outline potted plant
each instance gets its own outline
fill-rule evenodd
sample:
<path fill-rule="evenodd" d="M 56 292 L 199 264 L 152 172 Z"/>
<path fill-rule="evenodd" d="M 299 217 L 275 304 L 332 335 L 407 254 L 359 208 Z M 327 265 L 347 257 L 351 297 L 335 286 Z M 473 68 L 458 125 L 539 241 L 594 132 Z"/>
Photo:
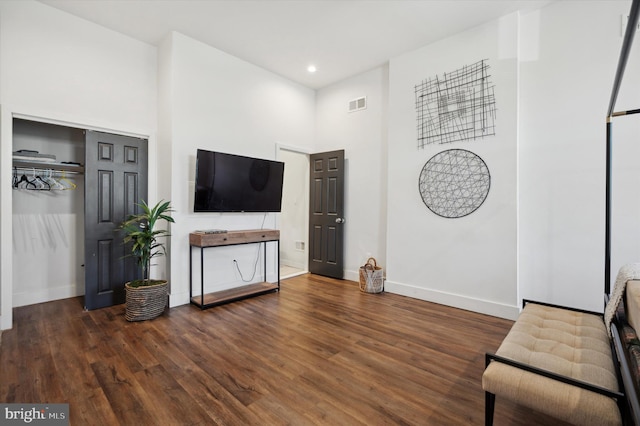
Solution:
<path fill-rule="evenodd" d="M 168 201 L 161 201 L 151 208 L 144 200 L 137 205 L 142 209 L 142 213 L 130 216 L 127 220 L 122 223 L 121 228 L 126 234 L 122 241 L 126 244 L 131 243 L 131 256 L 135 257 L 142 273 L 142 279 L 132 281 L 125 284 L 126 296 L 125 318 L 129 321 L 140 321 L 154 318 L 162 314 L 167 304 L 168 284 L 167 280 L 154 280 L 149 277 L 151 262 L 154 257 L 162 256 L 166 253 L 164 244 L 157 239 L 169 236 L 169 231 L 164 229 L 155 229 L 158 222 L 162 220 L 172 223 L 176 222 L 169 214 L 172 210 Z"/>

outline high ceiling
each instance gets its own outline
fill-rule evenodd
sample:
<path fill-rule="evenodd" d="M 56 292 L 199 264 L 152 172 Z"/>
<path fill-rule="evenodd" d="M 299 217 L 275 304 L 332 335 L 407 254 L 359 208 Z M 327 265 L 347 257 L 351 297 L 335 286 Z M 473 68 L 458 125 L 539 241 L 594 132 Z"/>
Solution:
<path fill-rule="evenodd" d="M 157 45 L 171 31 L 176 31 L 313 89 L 317 89 L 384 64 L 389 59 L 518 10 L 528 11 L 542 7 L 554 0 L 517 1 L 512 0 L 258 0 L 40 0 L 41 2 L 147 43 Z M 313 63 L 318 69 L 313 75 L 306 70 Z"/>

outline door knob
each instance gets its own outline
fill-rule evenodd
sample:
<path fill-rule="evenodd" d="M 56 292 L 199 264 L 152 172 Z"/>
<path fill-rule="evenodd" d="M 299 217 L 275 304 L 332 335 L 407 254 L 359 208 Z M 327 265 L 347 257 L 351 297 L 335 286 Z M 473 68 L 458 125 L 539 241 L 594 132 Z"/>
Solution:
<path fill-rule="evenodd" d="M 343 218 L 336 218 L 335 221 L 337 223 L 344 223 L 345 221 L 345 219 Z"/>

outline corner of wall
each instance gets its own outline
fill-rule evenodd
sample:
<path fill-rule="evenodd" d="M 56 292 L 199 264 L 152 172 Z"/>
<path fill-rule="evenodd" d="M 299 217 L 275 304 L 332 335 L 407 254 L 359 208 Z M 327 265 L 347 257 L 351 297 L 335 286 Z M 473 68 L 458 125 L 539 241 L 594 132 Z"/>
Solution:
<path fill-rule="evenodd" d="M 0 171 L 2 171 L 0 178 L 0 297 L 0 329 L 8 329 L 12 327 L 13 311 L 12 307 L 13 293 L 13 277 L 12 264 L 13 260 L 12 243 L 12 193 L 6 189 L 11 187 L 10 174 L 5 172 L 11 170 L 12 133 L 13 129 L 11 111 L 3 104 L 0 108 Z"/>

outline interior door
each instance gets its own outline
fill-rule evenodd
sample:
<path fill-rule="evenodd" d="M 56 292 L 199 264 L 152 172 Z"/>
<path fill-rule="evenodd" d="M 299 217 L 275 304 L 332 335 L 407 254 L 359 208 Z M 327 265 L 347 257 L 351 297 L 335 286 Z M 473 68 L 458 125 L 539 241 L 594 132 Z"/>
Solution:
<path fill-rule="evenodd" d="M 137 214 L 139 209 L 137 205 L 143 199 L 147 200 L 147 140 L 124 136 L 92 131 L 85 131 L 85 152 L 85 309 L 94 309 L 123 303 L 125 299 L 124 283 L 141 277 L 135 258 L 127 256 L 129 252 L 122 242 L 123 233 L 118 229 L 123 220 L 131 214 Z"/>
<path fill-rule="evenodd" d="M 342 279 L 344 268 L 343 253 L 344 235 L 344 150 L 310 154 L 310 197 L 309 220 L 309 272 L 317 274 Z"/>

